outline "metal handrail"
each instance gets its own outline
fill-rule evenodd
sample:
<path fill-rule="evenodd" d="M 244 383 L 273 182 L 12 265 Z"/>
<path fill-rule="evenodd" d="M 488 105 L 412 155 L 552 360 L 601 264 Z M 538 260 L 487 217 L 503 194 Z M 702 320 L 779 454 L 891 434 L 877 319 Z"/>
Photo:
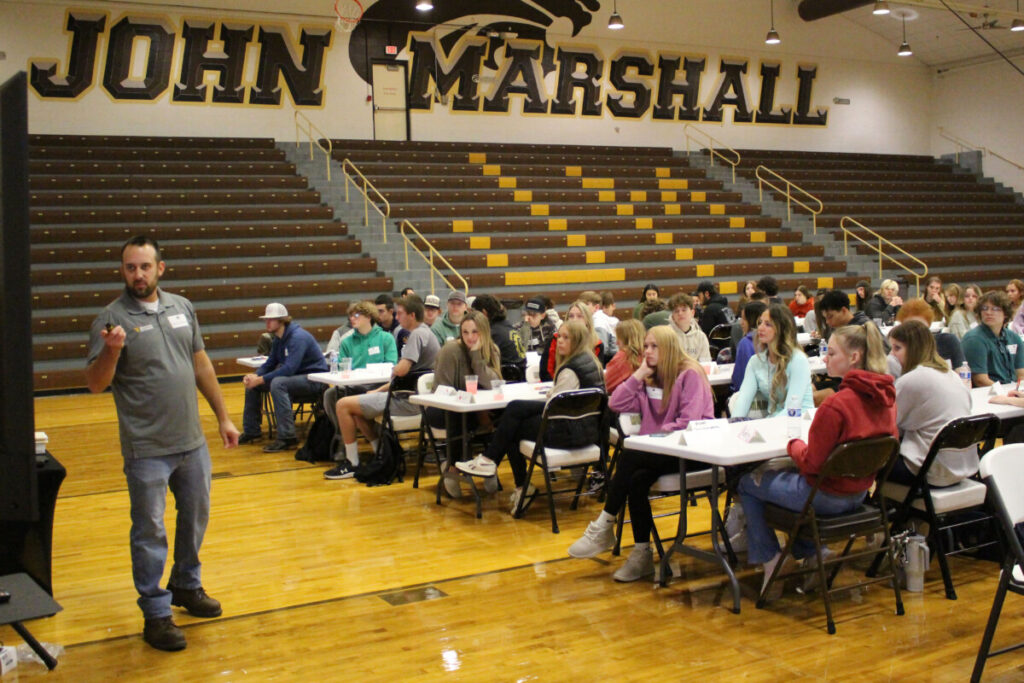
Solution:
<path fill-rule="evenodd" d="M 364 198 L 364 220 L 363 224 L 368 226 L 369 214 L 369 207 L 372 206 L 380 214 L 382 223 L 382 242 L 387 244 L 387 220 L 390 216 L 390 203 L 380 192 L 349 159 L 345 158 L 342 163 L 342 170 L 346 180 L 345 185 L 345 196 L 346 204 L 349 200 L 349 183 L 355 186 L 362 194 Z M 348 168 L 363 181 L 362 187 L 349 175 Z M 370 199 L 371 191 L 384 206 L 386 210 L 382 210 L 379 205 Z"/>
<path fill-rule="evenodd" d="M 709 151 L 711 165 L 713 166 L 716 155 L 724 162 L 731 165 L 732 169 L 732 182 L 736 183 L 736 169 L 741 160 L 740 153 L 717 140 L 705 131 L 688 123 L 684 126 L 683 131 L 687 145 L 687 157 L 690 153 L 690 141 L 694 137 L 690 132 L 691 130 L 705 137 L 707 141 L 706 147 Z M 720 151 L 715 149 L 715 144 L 731 153 L 735 156 L 735 160 L 729 158 Z"/>
<path fill-rule="evenodd" d="M 972 144 L 950 132 L 946 131 L 942 126 L 938 128 L 940 136 L 952 142 L 963 150 L 973 150 L 980 151 L 983 155 L 991 155 L 1024 172 L 1024 166 L 986 147 Z M 957 161 L 959 164 L 960 149 L 955 152 Z"/>
<path fill-rule="evenodd" d="M 820 199 L 810 193 L 764 165 L 758 165 L 755 170 L 755 175 L 759 181 L 759 199 L 763 205 L 763 186 L 766 184 L 776 191 L 785 195 L 787 200 L 787 220 L 792 218 L 792 203 L 795 203 L 810 213 L 812 217 L 813 235 L 817 232 L 816 218 L 823 210 L 823 204 Z M 798 191 L 806 198 L 818 204 L 817 211 L 795 196 L 792 191 L 794 189 Z M 770 174 L 785 184 L 785 189 L 773 184 L 769 179 L 762 176 L 762 171 Z"/>
<path fill-rule="evenodd" d="M 853 237 L 867 246 L 878 254 L 879 274 L 879 280 L 883 280 L 882 260 L 883 256 L 916 278 L 916 296 L 920 296 L 920 281 L 928 275 L 928 267 L 924 262 L 888 240 L 850 216 L 843 216 L 840 221 L 840 227 L 843 231 L 844 245 L 844 255 L 848 255 L 848 237 Z M 883 251 L 882 247 L 883 243 L 919 264 L 923 269 L 923 273 L 919 274 L 909 267 Z M 864 230 L 877 239 L 877 246 L 855 233 L 847 227 L 847 223 L 851 223 Z"/>
<path fill-rule="evenodd" d="M 461 280 L 463 292 L 468 295 L 468 282 L 452 265 L 407 219 L 403 219 L 399 224 L 400 233 L 405 243 L 405 269 L 409 271 L 409 245 L 413 248 L 430 267 L 431 280 L 430 289 L 432 295 L 435 291 L 435 273 L 442 279 L 450 291 L 456 289 L 449 279 L 438 268 L 434 262 L 435 256 L 449 269 L 454 276 Z M 414 243 L 412 239 L 406 234 L 406 227 L 410 230 L 427 246 L 429 257 L 423 253 L 422 249 Z"/>
<path fill-rule="evenodd" d="M 330 168 L 333 150 L 333 145 L 329 137 L 317 128 L 308 117 L 301 112 L 297 110 L 294 113 L 294 118 L 296 129 L 296 147 L 299 147 L 300 143 L 299 135 L 300 131 L 306 133 L 309 140 L 309 157 L 311 161 L 314 159 L 314 144 L 325 153 L 326 157 L 325 165 L 326 169 L 326 178 L 328 182 L 331 180 Z M 314 139 L 313 135 L 314 131 L 321 137 Z M 305 125 L 305 128 L 301 128 L 300 117 Z M 321 139 L 327 142 L 326 148 L 321 142 Z"/>

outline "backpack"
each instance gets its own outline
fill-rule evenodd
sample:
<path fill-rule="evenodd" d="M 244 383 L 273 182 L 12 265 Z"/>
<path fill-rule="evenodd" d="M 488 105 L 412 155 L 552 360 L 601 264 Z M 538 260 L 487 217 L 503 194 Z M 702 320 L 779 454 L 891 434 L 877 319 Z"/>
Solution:
<path fill-rule="evenodd" d="M 371 486 L 377 486 L 390 485 L 394 480 L 403 481 L 406 469 L 405 452 L 398 439 L 397 434 L 391 429 L 386 427 L 381 430 L 377 453 L 368 461 L 357 466 L 354 477 L 358 482 Z"/>
<path fill-rule="evenodd" d="M 295 459 L 312 463 L 333 461 L 333 455 L 331 450 L 334 434 L 334 427 L 323 411 L 317 411 L 314 417 L 314 421 L 309 430 L 305 444 L 295 454 Z"/>

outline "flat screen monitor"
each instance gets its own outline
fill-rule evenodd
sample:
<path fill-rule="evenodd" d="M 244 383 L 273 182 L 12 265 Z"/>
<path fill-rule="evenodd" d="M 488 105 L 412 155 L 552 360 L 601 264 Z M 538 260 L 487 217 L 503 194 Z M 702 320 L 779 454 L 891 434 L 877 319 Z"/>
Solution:
<path fill-rule="evenodd" d="M 38 519 L 36 460 L 34 450 L 33 370 L 31 324 L 28 151 L 27 81 L 25 72 L 19 72 L 0 87 L 0 260 L 2 275 L 0 279 L 0 521 L 34 521 Z"/>

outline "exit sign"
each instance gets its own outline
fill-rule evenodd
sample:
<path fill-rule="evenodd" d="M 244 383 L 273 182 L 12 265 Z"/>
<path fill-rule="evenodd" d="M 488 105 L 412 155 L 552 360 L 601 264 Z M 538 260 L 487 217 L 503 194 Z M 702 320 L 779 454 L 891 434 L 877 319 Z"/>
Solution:
<path fill-rule="evenodd" d="M 393 45 L 386 45 L 385 50 L 387 55 L 398 55 L 398 50 L 397 46 Z"/>

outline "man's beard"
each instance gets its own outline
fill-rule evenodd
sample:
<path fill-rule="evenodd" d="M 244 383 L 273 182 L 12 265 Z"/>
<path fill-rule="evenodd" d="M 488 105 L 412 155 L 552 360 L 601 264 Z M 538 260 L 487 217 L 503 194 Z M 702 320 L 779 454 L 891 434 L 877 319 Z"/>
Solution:
<path fill-rule="evenodd" d="M 128 285 L 126 282 L 125 288 L 128 293 L 134 298 L 141 300 L 145 300 L 151 296 L 157 287 L 158 283 L 154 283 L 140 292 L 136 289 L 134 285 Z"/>

